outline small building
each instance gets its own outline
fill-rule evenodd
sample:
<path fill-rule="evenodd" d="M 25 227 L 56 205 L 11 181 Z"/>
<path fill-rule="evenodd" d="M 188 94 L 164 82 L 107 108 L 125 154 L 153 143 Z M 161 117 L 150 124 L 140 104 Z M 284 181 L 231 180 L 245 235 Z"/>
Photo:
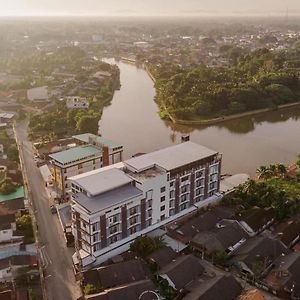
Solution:
<path fill-rule="evenodd" d="M 71 185 L 69 181 L 70 177 L 85 173 L 89 171 L 95 170 L 108 165 L 119 162 L 122 160 L 123 147 L 121 145 L 98 136 L 90 134 L 83 134 L 72 137 L 83 145 L 71 148 L 70 149 L 48 155 L 51 160 L 51 172 L 54 182 L 54 187 L 58 196 L 62 201 L 66 201 L 70 200 L 70 195 Z"/>
<path fill-rule="evenodd" d="M 151 264 L 155 266 L 155 268 L 159 269 L 160 270 L 164 267 L 170 263 L 176 258 L 177 254 L 175 251 L 174 251 L 169 247 L 164 247 L 162 248 L 157 250 L 151 254 L 147 257 L 147 261 Z"/>
<path fill-rule="evenodd" d="M 147 268 L 147 266 L 139 260 L 131 260 L 127 261 L 89 270 L 82 273 L 83 277 L 83 286 L 90 284 L 97 288 L 101 287 L 102 290 L 104 290 L 102 296 L 105 295 L 113 290 L 117 290 L 122 289 L 126 286 L 131 285 L 134 281 L 135 283 L 147 281 L 150 279 L 151 275 Z M 107 299 L 105 298 L 99 298 L 102 299 Z"/>
<path fill-rule="evenodd" d="M 300 222 L 299 217 L 295 217 L 297 218 L 290 219 L 284 222 L 275 225 L 274 227 L 273 234 L 286 246 L 290 248 L 292 247 L 299 241 L 300 237 Z"/>
<path fill-rule="evenodd" d="M 217 223 L 214 229 L 210 231 L 203 231 L 197 234 L 192 240 L 190 244 L 194 248 L 200 251 L 203 251 L 211 255 L 214 251 L 221 251 L 225 252 L 229 255 L 235 250 L 245 243 L 247 238 L 249 237 L 247 233 L 240 226 L 237 221 L 231 220 L 224 220 L 218 223 Z"/>
<path fill-rule="evenodd" d="M 274 262 L 274 266 L 270 272 L 266 277 L 264 281 L 276 291 L 278 296 L 282 299 L 300 299 L 300 252 L 296 251 L 289 254 L 285 256 L 281 256 Z"/>
<path fill-rule="evenodd" d="M 89 107 L 89 103 L 88 99 L 84 97 L 74 96 L 68 96 L 66 99 L 66 107 L 69 109 L 88 109 Z"/>
<path fill-rule="evenodd" d="M 250 236 L 254 236 L 261 232 L 273 224 L 275 220 L 275 210 L 272 208 L 264 208 L 254 207 L 249 209 L 238 214 L 237 219 L 238 220 L 240 224 Z"/>
<path fill-rule="evenodd" d="M 166 279 L 171 287 L 179 291 L 186 287 L 187 284 L 189 284 L 200 276 L 204 273 L 205 269 L 201 264 L 201 260 L 192 255 L 187 255 L 176 258 L 177 259 L 169 264 L 159 271 L 158 275 L 163 278 Z"/>
<path fill-rule="evenodd" d="M 243 184 L 249 180 L 250 176 L 247 174 L 236 174 L 225 178 L 221 180 L 220 185 L 220 192 L 224 194 L 228 194 L 233 192 L 239 185 Z"/>
<path fill-rule="evenodd" d="M 31 101 L 39 102 L 43 102 L 48 101 L 50 100 L 51 94 L 47 86 L 41 86 L 43 87 L 38 87 L 30 89 L 27 90 L 27 99 Z"/>
<path fill-rule="evenodd" d="M 222 276 L 218 276 L 214 278 L 196 284 L 184 298 L 183 296 L 183 300 L 215 300 L 219 299 L 226 300 L 232 300 L 236 299 L 241 293 L 243 289 L 240 283 L 231 275 L 228 276 L 224 275 Z"/>
<path fill-rule="evenodd" d="M 35 253 L 32 253 L 24 251 L 10 251 L 6 252 L 0 252 L 0 282 L 9 282 L 11 281 L 13 277 L 13 273 L 17 271 L 18 269 L 26 267 L 36 268 L 37 266 L 37 258 Z"/>
<path fill-rule="evenodd" d="M 232 262 L 239 268 L 242 273 L 249 275 L 262 275 L 265 270 L 281 255 L 286 255 L 291 252 L 288 248 L 283 245 L 280 241 L 266 237 L 261 236 L 257 236 L 247 240 L 240 248 L 233 252 L 233 257 Z"/>

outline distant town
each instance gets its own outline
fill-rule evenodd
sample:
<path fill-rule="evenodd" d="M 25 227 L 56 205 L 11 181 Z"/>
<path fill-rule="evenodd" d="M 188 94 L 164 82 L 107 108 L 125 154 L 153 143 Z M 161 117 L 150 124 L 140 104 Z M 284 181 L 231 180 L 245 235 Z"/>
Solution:
<path fill-rule="evenodd" d="M 120 69 L 108 59 L 136 65 L 147 72 L 155 87 L 158 116 L 171 127 L 175 124 L 203 125 L 277 110 L 297 107 L 300 93 L 300 26 L 296 19 L 255 20 L 181 21 L 184 23 L 123 20 L 121 25 L 114 19 L 103 22 L 80 22 L 75 20 L 50 22 L 37 20 L 30 22 L 21 19 L 13 26 L 10 20 L 2 19 L 0 56 L 0 300 L 68 299 L 85 300 L 151 300 L 158 299 L 193 300 L 300 299 L 300 149 L 288 164 L 283 162 L 255 166 L 255 175 L 245 172 L 230 175 L 224 168 L 224 162 L 232 153 L 225 153 L 194 140 L 190 130 L 180 131 L 180 139 L 167 146 L 156 144 L 146 153 L 136 137 L 139 152 L 130 153 L 122 141 L 103 134 L 101 123 L 102 114 L 122 87 Z M 115 127 L 127 137 L 131 135 L 116 122 Z M 132 116 L 121 110 L 129 121 Z M 147 128 L 141 133 L 147 137 Z"/>

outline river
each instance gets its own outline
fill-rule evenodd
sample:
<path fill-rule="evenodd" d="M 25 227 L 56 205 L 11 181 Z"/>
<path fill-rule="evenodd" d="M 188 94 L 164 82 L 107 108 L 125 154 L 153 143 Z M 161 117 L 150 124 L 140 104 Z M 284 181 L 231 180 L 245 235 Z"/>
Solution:
<path fill-rule="evenodd" d="M 281 162 L 287 164 L 292 162 L 300 152 L 300 107 L 270 112 L 263 115 L 259 115 L 208 126 L 189 126 L 175 125 L 171 122 L 160 120 L 158 113 L 158 107 L 154 101 L 155 91 L 152 81 L 146 72 L 132 64 L 117 62 L 112 59 L 105 59 L 106 62 L 117 64 L 120 69 L 121 90 L 115 92 L 111 105 L 105 107 L 99 124 L 101 134 L 105 137 L 122 143 L 124 147 L 124 159 L 128 158 L 137 153 L 153 151 L 180 142 L 182 133 L 189 133 L 192 141 L 216 150 L 223 154 L 223 173 L 247 173 L 253 176 L 258 166 Z"/>

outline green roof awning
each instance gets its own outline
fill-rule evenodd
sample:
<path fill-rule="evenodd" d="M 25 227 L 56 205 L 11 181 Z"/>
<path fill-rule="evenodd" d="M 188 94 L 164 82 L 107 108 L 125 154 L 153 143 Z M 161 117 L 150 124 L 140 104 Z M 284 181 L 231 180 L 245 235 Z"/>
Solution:
<path fill-rule="evenodd" d="M 22 198 L 26 197 L 25 196 L 24 187 L 22 186 L 18 188 L 17 189 L 14 193 L 13 193 L 6 195 L 0 194 L 0 202 L 11 201 L 9 200 L 14 200 Z"/>

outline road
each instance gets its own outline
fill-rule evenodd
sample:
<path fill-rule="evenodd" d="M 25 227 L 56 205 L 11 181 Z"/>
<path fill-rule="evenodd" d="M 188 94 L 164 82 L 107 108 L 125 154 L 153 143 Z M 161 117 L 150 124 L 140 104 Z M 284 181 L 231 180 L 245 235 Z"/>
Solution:
<path fill-rule="evenodd" d="M 70 300 L 77 299 L 81 294 L 79 286 L 76 283 L 72 265 L 72 261 L 71 256 L 74 252 L 74 250 L 67 248 L 57 215 L 52 215 L 49 208 L 49 203 L 45 189 L 45 185 L 39 170 L 36 166 L 33 157 L 32 143 L 28 140 L 27 133 L 28 121 L 24 121 L 16 125 L 15 129 L 17 141 L 20 146 L 20 151 L 22 152 L 28 180 L 29 190 L 31 190 L 31 199 L 33 208 L 37 223 L 39 242 L 39 246 L 46 265 L 45 270 L 45 287 L 48 300 Z"/>

